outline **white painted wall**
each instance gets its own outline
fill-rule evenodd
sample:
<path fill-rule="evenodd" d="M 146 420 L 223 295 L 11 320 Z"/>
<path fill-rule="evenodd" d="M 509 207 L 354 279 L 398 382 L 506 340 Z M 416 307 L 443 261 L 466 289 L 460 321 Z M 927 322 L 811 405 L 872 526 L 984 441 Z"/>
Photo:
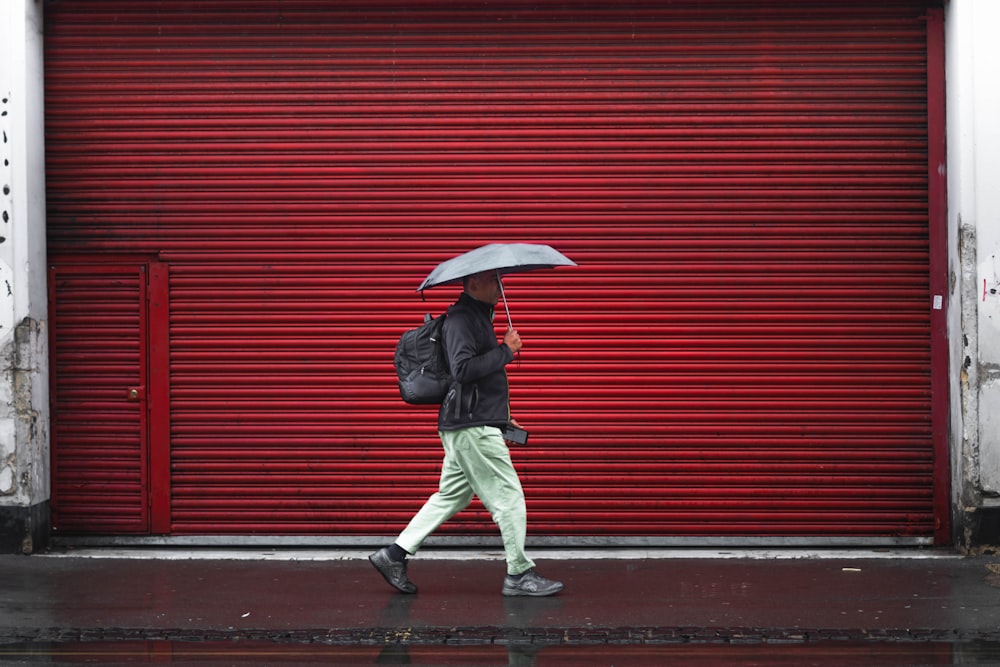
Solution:
<path fill-rule="evenodd" d="M 47 500 L 50 495 L 49 467 L 49 425 L 45 224 L 44 117 L 42 2 L 38 0 L 1 0 L 0 5 L 0 207 L 0 383 L 0 505 L 31 506 Z"/>
<path fill-rule="evenodd" d="M 957 516 L 960 524 L 980 508 L 1000 505 L 1000 400 L 1000 77 L 995 73 L 1000 62 L 1000 3 L 995 0 L 951 0 L 946 7 L 949 227 L 952 282 L 955 286 L 949 318 L 952 370 L 952 445 Z"/>
<path fill-rule="evenodd" d="M 978 308 L 979 375 L 979 425 L 981 480 L 983 491 L 1000 494 L 1000 75 L 997 71 L 1000 66 L 1000 3 L 988 0 L 975 0 L 971 25 L 974 47 L 973 60 L 970 64 L 973 80 L 971 103 L 973 108 L 972 161 L 974 173 L 970 175 L 975 188 L 974 209 L 970 212 L 977 231 L 976 291 L 982 290 Z"/>

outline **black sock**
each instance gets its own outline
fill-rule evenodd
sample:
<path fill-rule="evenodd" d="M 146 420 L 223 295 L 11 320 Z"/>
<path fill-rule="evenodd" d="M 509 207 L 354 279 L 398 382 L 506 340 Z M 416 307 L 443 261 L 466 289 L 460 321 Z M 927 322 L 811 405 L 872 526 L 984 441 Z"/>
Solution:
<path fill-rule="evenodd" d="M 533 570 L 530 569 L 526 571 L 516 575 L 508 575 L 515 581 L 519 581 L 527 574 Z"/>
<path fill-rule="evenodd" d="M 390 558 L 395 561 L 404 561 L 409 552 L 408 552 L 401 547 L 394 543 L 388 547 L 389 553 Z"/>

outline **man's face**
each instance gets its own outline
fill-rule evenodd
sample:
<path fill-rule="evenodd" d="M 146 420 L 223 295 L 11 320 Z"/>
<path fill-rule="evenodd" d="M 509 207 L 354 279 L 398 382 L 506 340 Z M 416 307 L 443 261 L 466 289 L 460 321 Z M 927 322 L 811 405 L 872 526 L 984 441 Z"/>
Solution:
<path fill-rule="evenodd" d="M 501 291 L 499 279 L 495 271 L 488 271 L 473 275 L 470 279 L 467 290 L 470 296 L 480 301 L 494 306 L 498 303 Z"/>

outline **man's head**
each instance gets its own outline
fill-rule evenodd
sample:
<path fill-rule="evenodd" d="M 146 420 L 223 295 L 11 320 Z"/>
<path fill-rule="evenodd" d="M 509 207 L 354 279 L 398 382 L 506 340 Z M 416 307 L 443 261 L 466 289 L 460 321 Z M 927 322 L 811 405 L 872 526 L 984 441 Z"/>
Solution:
<path fill-rule="evenodd" d="M 490 270 L 468 276 L 463 279 L 463 284 L 465 292 L 470 296 L 475 299 L 488 304 L 494 306 L 498 303 L 501 293 L 501 289 L 498 276 L 496 271 Z"/>

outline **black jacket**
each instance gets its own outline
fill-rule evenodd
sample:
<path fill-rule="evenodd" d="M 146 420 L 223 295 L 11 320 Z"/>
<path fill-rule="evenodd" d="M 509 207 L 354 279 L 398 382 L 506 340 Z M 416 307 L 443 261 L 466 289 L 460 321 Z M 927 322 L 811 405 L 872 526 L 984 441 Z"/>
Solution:
<path fill-rule="evenodd" d="M 438 421 L 438 430 L 449 431 L 472 426 L 490 425 L 502 428 L 509 422 L 509 388 L 505 367 L 514 357 L 513 351 L 505 344 L 499 344 L 492 322 L 493 309 L 489 304 L 481 302 L 464 293 L 449 309 L 443 329 L 444 344 L 450 371 L 455 383 L 441 405 Z"/>

